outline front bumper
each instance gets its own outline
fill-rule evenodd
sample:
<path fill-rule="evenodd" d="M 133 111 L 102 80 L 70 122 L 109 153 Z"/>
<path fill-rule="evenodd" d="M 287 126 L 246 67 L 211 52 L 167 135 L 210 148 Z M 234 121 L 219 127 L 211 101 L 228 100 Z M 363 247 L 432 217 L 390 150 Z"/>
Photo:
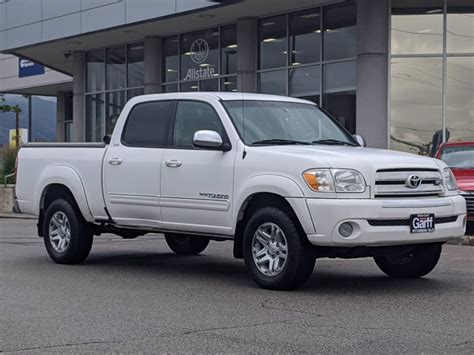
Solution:
<path fill-rule="evenodd" d="M 465 232 L 466 218 L 466 203 L 463 197 L 457 196 L 425 199 L 305 199 L 316 233 L 308 235 L 308 239 L 313 245 L 346 247 L 359 246 L 374 246 L 397 245 L 446 241 L 453 238 L 463 236 Z M 443 222 L 435 224 L 435 231 L 430 233 L 410 233 L 410 225 L 384 225 L 396 220 L 404 220 L 409 219 L 411 214 L 419 213 L 434 213 L 436 218 Z M 340 225 L 345 222 L 350 222 L 355 229 L 349 237 L 342 237 L 338 231 Z M 374 223 L 375 220 L 382 223 Z"/>

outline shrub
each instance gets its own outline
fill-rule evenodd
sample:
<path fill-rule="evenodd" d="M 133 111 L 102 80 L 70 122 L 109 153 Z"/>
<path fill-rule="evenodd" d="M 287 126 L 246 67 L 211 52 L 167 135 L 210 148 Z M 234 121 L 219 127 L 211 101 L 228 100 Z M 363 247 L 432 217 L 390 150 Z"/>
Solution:
<path fill-rule="evenodd" d="M 2 161 L 0 169 L 0 176 L 1 180 L 0 183 L 4 184 L 4 176 L 8 175 L 14 172 L 15 172 L 15 166 L 18 150 L 14 149 L 8 149 L 8 148 L 3 150 L 2 155 Z M 8 179 L 8 183 L 15 183 L 15 177 L 12 177 Z"/>

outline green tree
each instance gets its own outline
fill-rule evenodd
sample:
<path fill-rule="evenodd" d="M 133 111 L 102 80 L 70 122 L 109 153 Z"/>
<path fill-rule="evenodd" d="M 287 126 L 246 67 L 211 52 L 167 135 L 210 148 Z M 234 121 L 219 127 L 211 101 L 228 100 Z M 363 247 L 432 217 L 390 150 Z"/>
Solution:
<path fill-rule="evenodd" d="M 4 112 L 6 113 L 11 112 L 15 113 L 15 118 L 16 122 L 15 129 L 15 145 L 16 149 L 19 149 L 20 145 L 20 135 L 19 131 L 20 121 L 20 114 L 23 110 L 17 105 L 14 106 L 6 104 L 5 101 L 4 97 L 0 97 L 0 112 Z"/>

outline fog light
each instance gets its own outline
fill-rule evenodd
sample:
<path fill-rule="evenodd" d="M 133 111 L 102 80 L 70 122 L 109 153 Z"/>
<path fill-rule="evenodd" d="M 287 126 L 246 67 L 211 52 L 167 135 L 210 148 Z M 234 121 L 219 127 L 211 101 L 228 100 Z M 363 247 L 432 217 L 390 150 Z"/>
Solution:
<path fill-rule="evenodd" d="M 345 222 L 341 224 L 339 228 L 339 234 L 343 237 L 349 237 L 353 232 L 353 228 L 351 223 Z"/>

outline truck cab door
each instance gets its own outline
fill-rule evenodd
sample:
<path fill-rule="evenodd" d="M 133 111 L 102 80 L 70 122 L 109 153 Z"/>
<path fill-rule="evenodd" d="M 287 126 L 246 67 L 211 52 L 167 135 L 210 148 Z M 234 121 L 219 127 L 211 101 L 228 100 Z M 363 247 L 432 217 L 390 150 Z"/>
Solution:
<path fill-rule="evenodd" d="M 218 132 L 225 142 L 228 138 L 219 116 L 211 104 L 203 101 L 189 100 L 178 100 L 172 136 L 172 146 L 164 152 L 162 163 L 162 194 L 161 201 L 163 221 L 163 227 L 169 230 L 198 232 L 212 234 L 230 234 L 232 223 L 232 210 L 233 170 L 235 158 L 235 149 L 227 152 L 220 150 L 201 149 L 193 146 L 193 137 L 195 132 L 201 130 L 210 130 Z"/>
<path fill-rule="evenodd" d="M 104 196 L 107 208 L 112 218 L 117 224 L 125 226 L 143 226 L 161 228 L 161 211 L 160 207 L 161 181 L 161 163 L 168 140 L 171 119 L 175 104 L 174 100 L 137 103 L 131 110 L 123 127 L 123 132 L 120 137 L 114 137 L 104 159 L 103 170 Z"/>

